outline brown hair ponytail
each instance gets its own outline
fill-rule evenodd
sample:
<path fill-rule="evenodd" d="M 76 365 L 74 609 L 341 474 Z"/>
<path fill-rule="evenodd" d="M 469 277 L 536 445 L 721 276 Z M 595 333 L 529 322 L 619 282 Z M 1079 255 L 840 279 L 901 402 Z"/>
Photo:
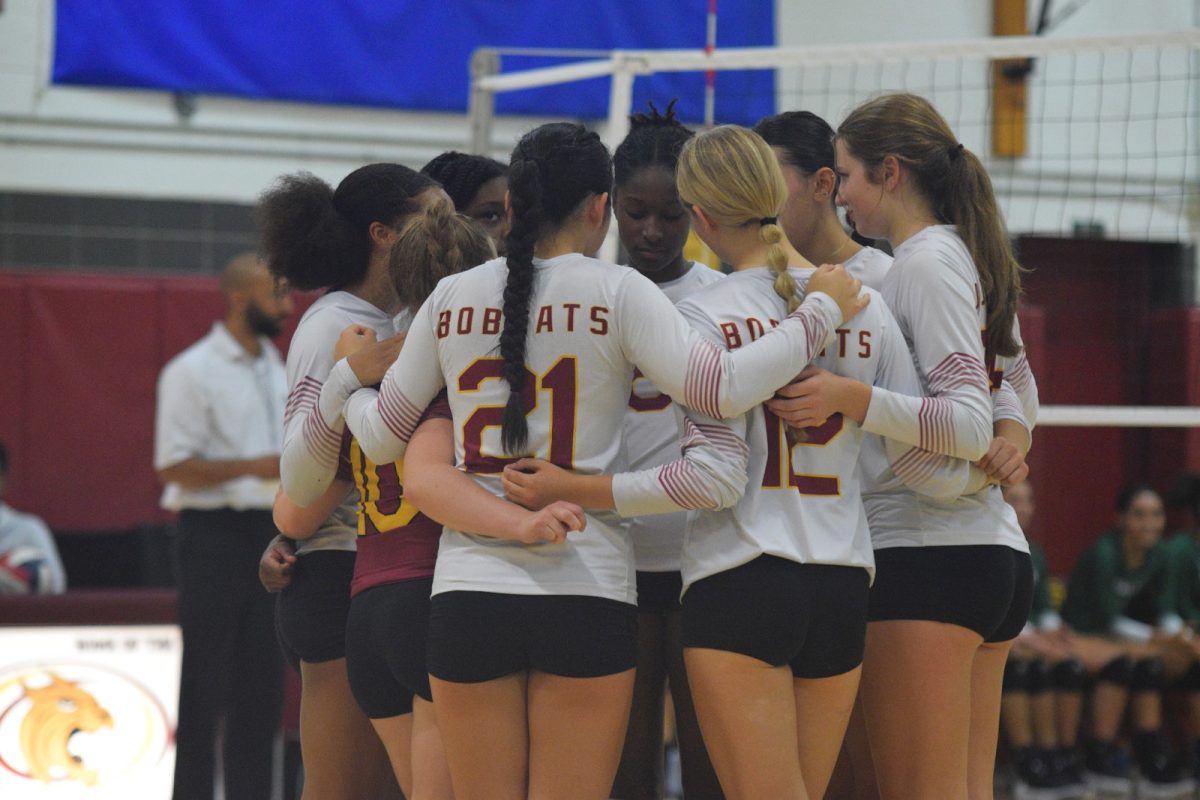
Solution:
<path fill-rule="evenodd" d="M 876 174 L 885 157 L 892 154 L 915 178 L 919 190 L 928 199 L 939 221 L 955 225 L 975 264 L 987 311 L 986 356 L 1014 356 L 1021 350 L 1012 332 L 1021 292 L 1021 268 L 1013 254 L 989 176 L 976 155 L 962 146 L 944 119 L 926 99 L 910 94 L 896 94 L 878 97 L 857 107 L 838 128 L 837 137 L 851 154 L 865 163 L 869 175 Z"/>

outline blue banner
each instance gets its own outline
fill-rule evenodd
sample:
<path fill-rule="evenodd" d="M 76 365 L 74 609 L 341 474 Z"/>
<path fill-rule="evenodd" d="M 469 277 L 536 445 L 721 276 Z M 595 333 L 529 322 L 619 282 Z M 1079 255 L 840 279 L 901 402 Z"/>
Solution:
<path fill-rule="evenodd" d="M 58 0 L 53 82 L 63 84 L 121 87 L 414 110 L 465 111 L 468 99 L 470 54 L 479 46 L 609 49 L 703 48 L 705 41 L 707 3 L 702 0 L 602 0 L 586 3 L 555 0 L 313 0 Z M 592 80 L 497 96 L 497 112 L 596 119 L 607 115 L 609 80 Z M 774 111 L 774 75 L 770 70 L 717 73 L 717 121 L 749 124 Z M 723 3 L 719 14 L 718 47 L 774 45 L 774 0 L 743 0 Z M 704 76 L 683 73 L 652 75 L 635 83 L 635 109 L 651 99 L 661 106 L 677 96 L 682 117 L 693 121 L 703 117 Z M 526 57 L 504 57 L 504 72 L 564 62 Z"/>

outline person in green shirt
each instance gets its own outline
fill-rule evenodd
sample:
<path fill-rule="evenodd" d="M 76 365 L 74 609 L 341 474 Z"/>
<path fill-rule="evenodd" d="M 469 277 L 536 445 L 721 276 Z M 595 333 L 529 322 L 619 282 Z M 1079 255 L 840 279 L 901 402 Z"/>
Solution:
<path fill-rule="evenodd" d="M 1151 784 L 1174 785 L 1183 783 L 1182 770 L 1163 731 L 1162 693 L 1170 676 L 1179 676 L 1188 669 L 1187 658 L 1179 659 L 1180 643 L 1178 617 L 1171 609 L 1169 551 L 1162 538 L 1165 516 L 1162 497 L 1146 484 L 1132 484 L 1121 491 L 1116 501 L 1116 525 L 1104 533 L 1080 556 L 1070 576 L 1061 615 L 1067 626 L 1076 632 L 1121 643 L 1134 660 L 1130 682 L 1134 756 L 1142 776 Z M 1114 754 L 1116 745 L 1110 740 L 1097 738 L 1089 742 L 1089 761 Z"/>
<path fill-rule="evenodd" d="M 1116 737 L 1128 703 L 1132 661 L 1120 645 L 1103 638 L 1077 634 L 1066 628 L 1050 600 L 1050 573 L 1041 544 L 1029 540 L 1035 580 L 1029 623 L 1015 642 L 1006 667 L 1001 717 L 1002 726 L 1013 753 L 1017 779 L 1031 789 L 1058 789 L 1057 796 L 1071 796 L 1083 791 L 1081 770 L 1076 757 L 1085 693 L 1090 684 L 1092 712 L 1088 721 L 1088 772 L 1113 789 L 1132 789 L 1125 757 L 1117 748 L 1094 747 L 1093 742 L 1112 742 Z M 1015 511 L 1022 529 L 1028 531 L 1036 510 L 1032 486 L 1025 482 L 1004 489 L 1005 498 Z"/>

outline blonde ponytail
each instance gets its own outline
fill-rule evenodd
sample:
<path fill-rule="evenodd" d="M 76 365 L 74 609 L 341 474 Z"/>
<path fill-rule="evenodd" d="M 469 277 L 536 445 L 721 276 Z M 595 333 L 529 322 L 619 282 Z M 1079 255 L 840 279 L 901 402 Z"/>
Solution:
<path fill-rule="evenodd" d="M 788 255 L 783 245 L 784 233 L 780 225 L 773 221 L 761 225 L 759 234 L 761 239 L 767 246 L 767 264 L 775 274 L 774 288 L 777 294 L 786 301 L 789 314 L 799 306 L 798 289 L 796 282 L 788 270 Z"/>
<path fill-rule="evenodd" d="M 758 134 L 740 126 L 723 125 L 697 134 L 682 147 L 677 170 L 677 181 L 680 198 L 687 205 L 697 205 L 716 223 L 727 226 L 758 225 L 760 238 L 767 247 L 767 264 L 776 275 L 775 290 L 788 304 L 789 313 L 799 305 L 795 281 L 787 270 L 788 257 L 784 232 L 775 219 L 787 199 L 787 187 L 773 151 Z"/>

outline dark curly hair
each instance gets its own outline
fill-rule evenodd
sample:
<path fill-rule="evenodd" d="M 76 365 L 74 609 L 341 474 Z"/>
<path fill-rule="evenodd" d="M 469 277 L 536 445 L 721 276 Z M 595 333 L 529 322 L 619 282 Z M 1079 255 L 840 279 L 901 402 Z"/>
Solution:
<path fill-rule="evenodd" d="M 677 101 L 672 99 L 667 107 L 665 113 L 660 113 L 652 102 L 648 102 L 650 113 L 635 113 L 630 116 L 630 129 L 628 134 L 613 154 L 616 187 L 623 186 L 638 170 L 657 165 L 674 175 L 680 151 L 686 141 L 693 136 L 693 131 L 685 127 L 675 116 L 674 109 Z"/>
<path fill-rule="evenodd" d="M 492 180 L 507 174 L 508 167 L 499 161 L 485 156 L 462 153 L 457 151 L 449 151 L 439 155 L 421 168 L 421 173 L 435 180 L 443 187 L 454 203 L 455 209 L 462 211 L 468 207 L 482 186 Z"/>
<path fill-rule="evenodd" d="M 598 135 L 575 123 L 549 123 L 536 128 L 521 138 L 512 154 L 509 169 L 509 196 L 513 219 L 506 241 L 508 275 L 503 297 L 504 324 L 500 338 L 500 353 L 504 363 L 503 374 L 510 387 L 502 429 L 502 441 L 506 454 L 520 454 L 528 444 L 528 430 L 522 398 L 528 371 L 525 365 L 529 308 L 534 276 L 533 259 L 535 245 L 539 238 L 562 227 L 587 197 L 611 192 L 613 174 L 612 159 Z"/>
<path fill-rule="evenodd" d="M 335 190 L 320 178 L 306 172 L 283 176 L 260 196 L 256 216 L 261 236 L 262 255 L 272 272 L 302 290 L 329 288 L 338 289 L 355 284 L 366 275 L 372 246 L 368 227 L 375 222 L 394 226 L 404 217 L 418 210 L 417 195 L 438 184 L 432 179 L 399 164 L 379 163 L 360 167 L 345 177 Z"/>

